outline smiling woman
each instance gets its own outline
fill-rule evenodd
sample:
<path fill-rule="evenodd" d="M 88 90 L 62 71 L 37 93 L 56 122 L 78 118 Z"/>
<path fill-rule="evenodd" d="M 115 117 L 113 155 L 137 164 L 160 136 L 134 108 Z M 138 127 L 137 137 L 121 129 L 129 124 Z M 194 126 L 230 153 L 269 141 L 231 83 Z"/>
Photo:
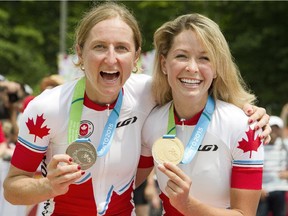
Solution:
<path fill-rule="evenodd" d="M 76 31 L 75 47 L 78 57 L 77 65 L 84 73 L 84 77 L 45 91 L 31 101 L 23 113 L 17 147 L 11 162 L 11 168 L 5 182 L 5 198 L 13 204 L 30 205 L 36 203 L 43 202 L 38 208 L 42 215 L 58 214 L 66 215 L 134 215 L 133 194 L 135 176 L 140 153 L 141 129 L 147 116 L 155 105 L 151 92 L 151 79 L 146 75 L 130 74 L 137 65 L 141 50 L 141 35 L 136 20 L 128 10 L 122 5 L 110 2 L 105 2 L 89 11 L 80 22 Z M 32 176 L 40 165 L 43 178 L 36 179 Z"/>
<path fill-rule="evenodd" d="M 79 63 L 87 78 L 86 85 L 86 95 L 94 102 L 101 104 L 112 104 L 116 99 L 120 90 L 129 77 L 140 56 L 140 47 L 137 51 L 134 42 L 133 30 L 118 16 L 113 16 L 106 20 L 101 21 L 93 27 L 88 35 L 84 45 L 80 47 L 80 45 L 76 45 L 79 59 Z"/>
<path fill-rule="evenodd" d="M 135 178 L 141 151 L 141 131 L 145 121 L 156 103 L 151 91 L 151 78 L 147 75 L 131 73 L 137 65 L 141 50 L 141 34 L 135 18 L 123 5 L 109 1 L 105 1 L 85 13 L 76 30 L 75 48 L 78 58 L 77 66 L 84 72 L 84 76 L 45 91 L 31 101 L 21 117 L 19 134 L 15 151 L 11 161 L 11 166 L 4 183 L 4 194 L 6 199 L 13 204 L 24 205 L 29 205 L 41 202 L 41 215 L 103 215 L 108 216 L 117 215 L 122 216 L 135 215 L 133 200 L 133 191 L 135 187 Z M 32 178 L 40 165 L 43 178 Z M 261 116 L 266 113 L 261 111 L 255 114 Z"/>
<path fill-rule="evenodd" d="M 153 92 L 160 106 L 154 108 L 145 123 L 142 132 L 142 154 L 139 167 L 139 172 L 149 172 L 154 166 L 161 192 L 160 196 L 164 209 L 163 214 L 167 216 L 188 215 L 223 216 L 241 215 L 250 216 L 255 215 L 261 191 L 263 160 L 263 147 L 260 137 L 261 130 L 254 124 L 248 125 L 248 118 L 240 108 L 247 102 L 251 102 L 256 98 L 246 90 L 232 57 L 227 43 L 217 24 L 205 16 L 198 14 L 187 14 L 163 24 L 154 34 L 154 40 L 156 55 L 155 59 L 156 64 L 153 76 Z"/>

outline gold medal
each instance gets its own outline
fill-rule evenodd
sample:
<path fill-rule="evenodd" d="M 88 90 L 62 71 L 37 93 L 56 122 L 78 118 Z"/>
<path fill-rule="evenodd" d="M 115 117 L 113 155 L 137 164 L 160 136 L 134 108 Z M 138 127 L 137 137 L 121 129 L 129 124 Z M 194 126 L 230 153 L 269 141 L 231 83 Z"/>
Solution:
<path fill-rule="evenodd" d="M 178 138 L 174 137 L 175 138 L 160 138 L 156 140 L 152 147 L 152 154 L 154 159 L 157 163 L 161 164 L 165 162 L 170 162 L 176 165 L 180 163 L 183 157 L 184 153 L 184 147 L 182 143 Z"/>
<path fill-rule="evenodd" d="M 82 170 L 86 170 L 93 166 L 95 164 L 97 157 L 97 153 L 93 145 L 89 142 L 85 142 L 74 142 L 69 145 L 66 151 L 66 154 L 73 158 L 73 162 L 74 162 L 80 165 Z"/>

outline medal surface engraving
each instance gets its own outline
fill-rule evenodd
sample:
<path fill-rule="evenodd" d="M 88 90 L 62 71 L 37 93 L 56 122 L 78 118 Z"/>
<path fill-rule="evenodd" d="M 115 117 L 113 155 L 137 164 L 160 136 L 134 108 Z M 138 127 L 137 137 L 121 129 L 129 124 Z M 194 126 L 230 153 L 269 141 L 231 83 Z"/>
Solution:
<path fill-rule="evenodd" d="M 95 164 L 97 157 L 97 153 L 94 147 L 91 143 L 87 142 L 72 142 L 68 147 L 66 151 L 66 155 L 67 154 L 74 159 L 72 161 L 80 165 L 82 170 L 86 170 L 93 166 Z"/>
<path fill-rule="evenodd" d="M 152 154 L 154 159 L 157 163 L 161 164 L 165 162 L 170 162 L 174 164 L 179 164 L 181 161 L 183 157 L 184 151 L 184 147 L 182 143 L 179 139 L 175 137 L 176 138 L 160 138 L 156 140 L 152 147 Z"/>

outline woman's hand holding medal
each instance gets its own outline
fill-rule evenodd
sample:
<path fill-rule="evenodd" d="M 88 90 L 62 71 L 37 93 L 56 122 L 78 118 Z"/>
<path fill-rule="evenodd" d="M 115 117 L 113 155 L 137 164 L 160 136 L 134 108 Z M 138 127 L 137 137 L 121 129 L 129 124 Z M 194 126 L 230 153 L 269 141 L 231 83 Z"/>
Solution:
<path fill-rule="evenodd" d="M 51 190 L 51 197 L 56 197 L 54 196 L 62 195 L 68 192 L 70 184 L 74 183 L 85 174 L 85 171 L 95 164 L 97 156 L 96 151 L 94 147 L 90 142 L 86 141 L 77 141 L 68 145 L 66 150 L 66 154 L 57 154 L 53 156 L 50 162 L 47 167 L 47 175 L 43 182 L 48 180 L 48 184 Z"/>
<path fill-rule="evenodd" d="M 81 168 L 78 164 L 74 163 L 72 158 L 69 155 L 65 154 L 58 154 L 53 156 L 50 162 L 47 167 L 47 175 L 45 179 L 49 180 L 48 184 L 50 185 L 51 189 L 51 197 L 53 197 L 67 193 L 69 189 L 69 185 L 73 183 L 82 176 L 85 172 L 81 170 Z"/>
<path fill-rule="evenodd" d="M 176 165 L 172 163 L 168 162 L 164 162 L 163 164 L 158 164 L 158 169 L 166 175 L 169 179 L 165 188 L 165 192 L 166 191 L 169 198 L 170 203 L 179 211 L 183 214 L 186 215 L 187 211 L 189 214 L 189 209 L 187 208 L 191 207 L 191 203 L 193 203 L 189 200 L 193 199 L 189 194 L 190 188 L 192 184 L 192 182 L 190 178 Z"/>

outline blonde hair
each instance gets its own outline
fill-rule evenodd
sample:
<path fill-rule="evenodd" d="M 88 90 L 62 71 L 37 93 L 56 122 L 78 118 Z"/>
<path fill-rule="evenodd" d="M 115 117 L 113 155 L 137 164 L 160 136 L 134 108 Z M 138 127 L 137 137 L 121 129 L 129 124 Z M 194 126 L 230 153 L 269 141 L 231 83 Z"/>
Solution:
<path fill-rule="evenodd" d="M 243 79 L 237 66 L 234 62 L 228 44 L 219 27 L 214 21 L 200 14 L 189 14 L 180 16 L 174 20 L 164 23 L 161 27 L 157 29 L 154 35 L 155 57 L 152 88 L 157 102 L 162 105 L 172 100 L 172 92 L 168 82 L 167 77 L 162 71 L 160 60 L 162 54 L 165 58 L 172 47 L 175 37 L 184 30 L 190 30 L 194 31 L 203 44 L 207 52 L 212 65 L 215 68 L 217 77 L 214 80 L 210 88 L 209 92 L 215 99 L 219 99 L 233 104 L 241 108 L 242 108 L 245 103 L 254 103 L 256 99 L 255 95 L 250 93 Z"/>
<path fill-rule="evenodd" d="M 142 37 L 137 21 L 133 15 L 123 4 L 112 2 L 106 2 L 98 5 L 92 8 L 84 16 L 80 21 L 76 29 L 75 36 L 75 41 L 74 48 L 78 45 L 82 49 L 91 30 L 96 24 L 100 22 L 111 18 L 118 17 L 122 20 L 132 29 L 134 37 L 135 49 L 137 52 L 142 45 Z M 80 66 L 80 61 L 75 65 Z"/>

